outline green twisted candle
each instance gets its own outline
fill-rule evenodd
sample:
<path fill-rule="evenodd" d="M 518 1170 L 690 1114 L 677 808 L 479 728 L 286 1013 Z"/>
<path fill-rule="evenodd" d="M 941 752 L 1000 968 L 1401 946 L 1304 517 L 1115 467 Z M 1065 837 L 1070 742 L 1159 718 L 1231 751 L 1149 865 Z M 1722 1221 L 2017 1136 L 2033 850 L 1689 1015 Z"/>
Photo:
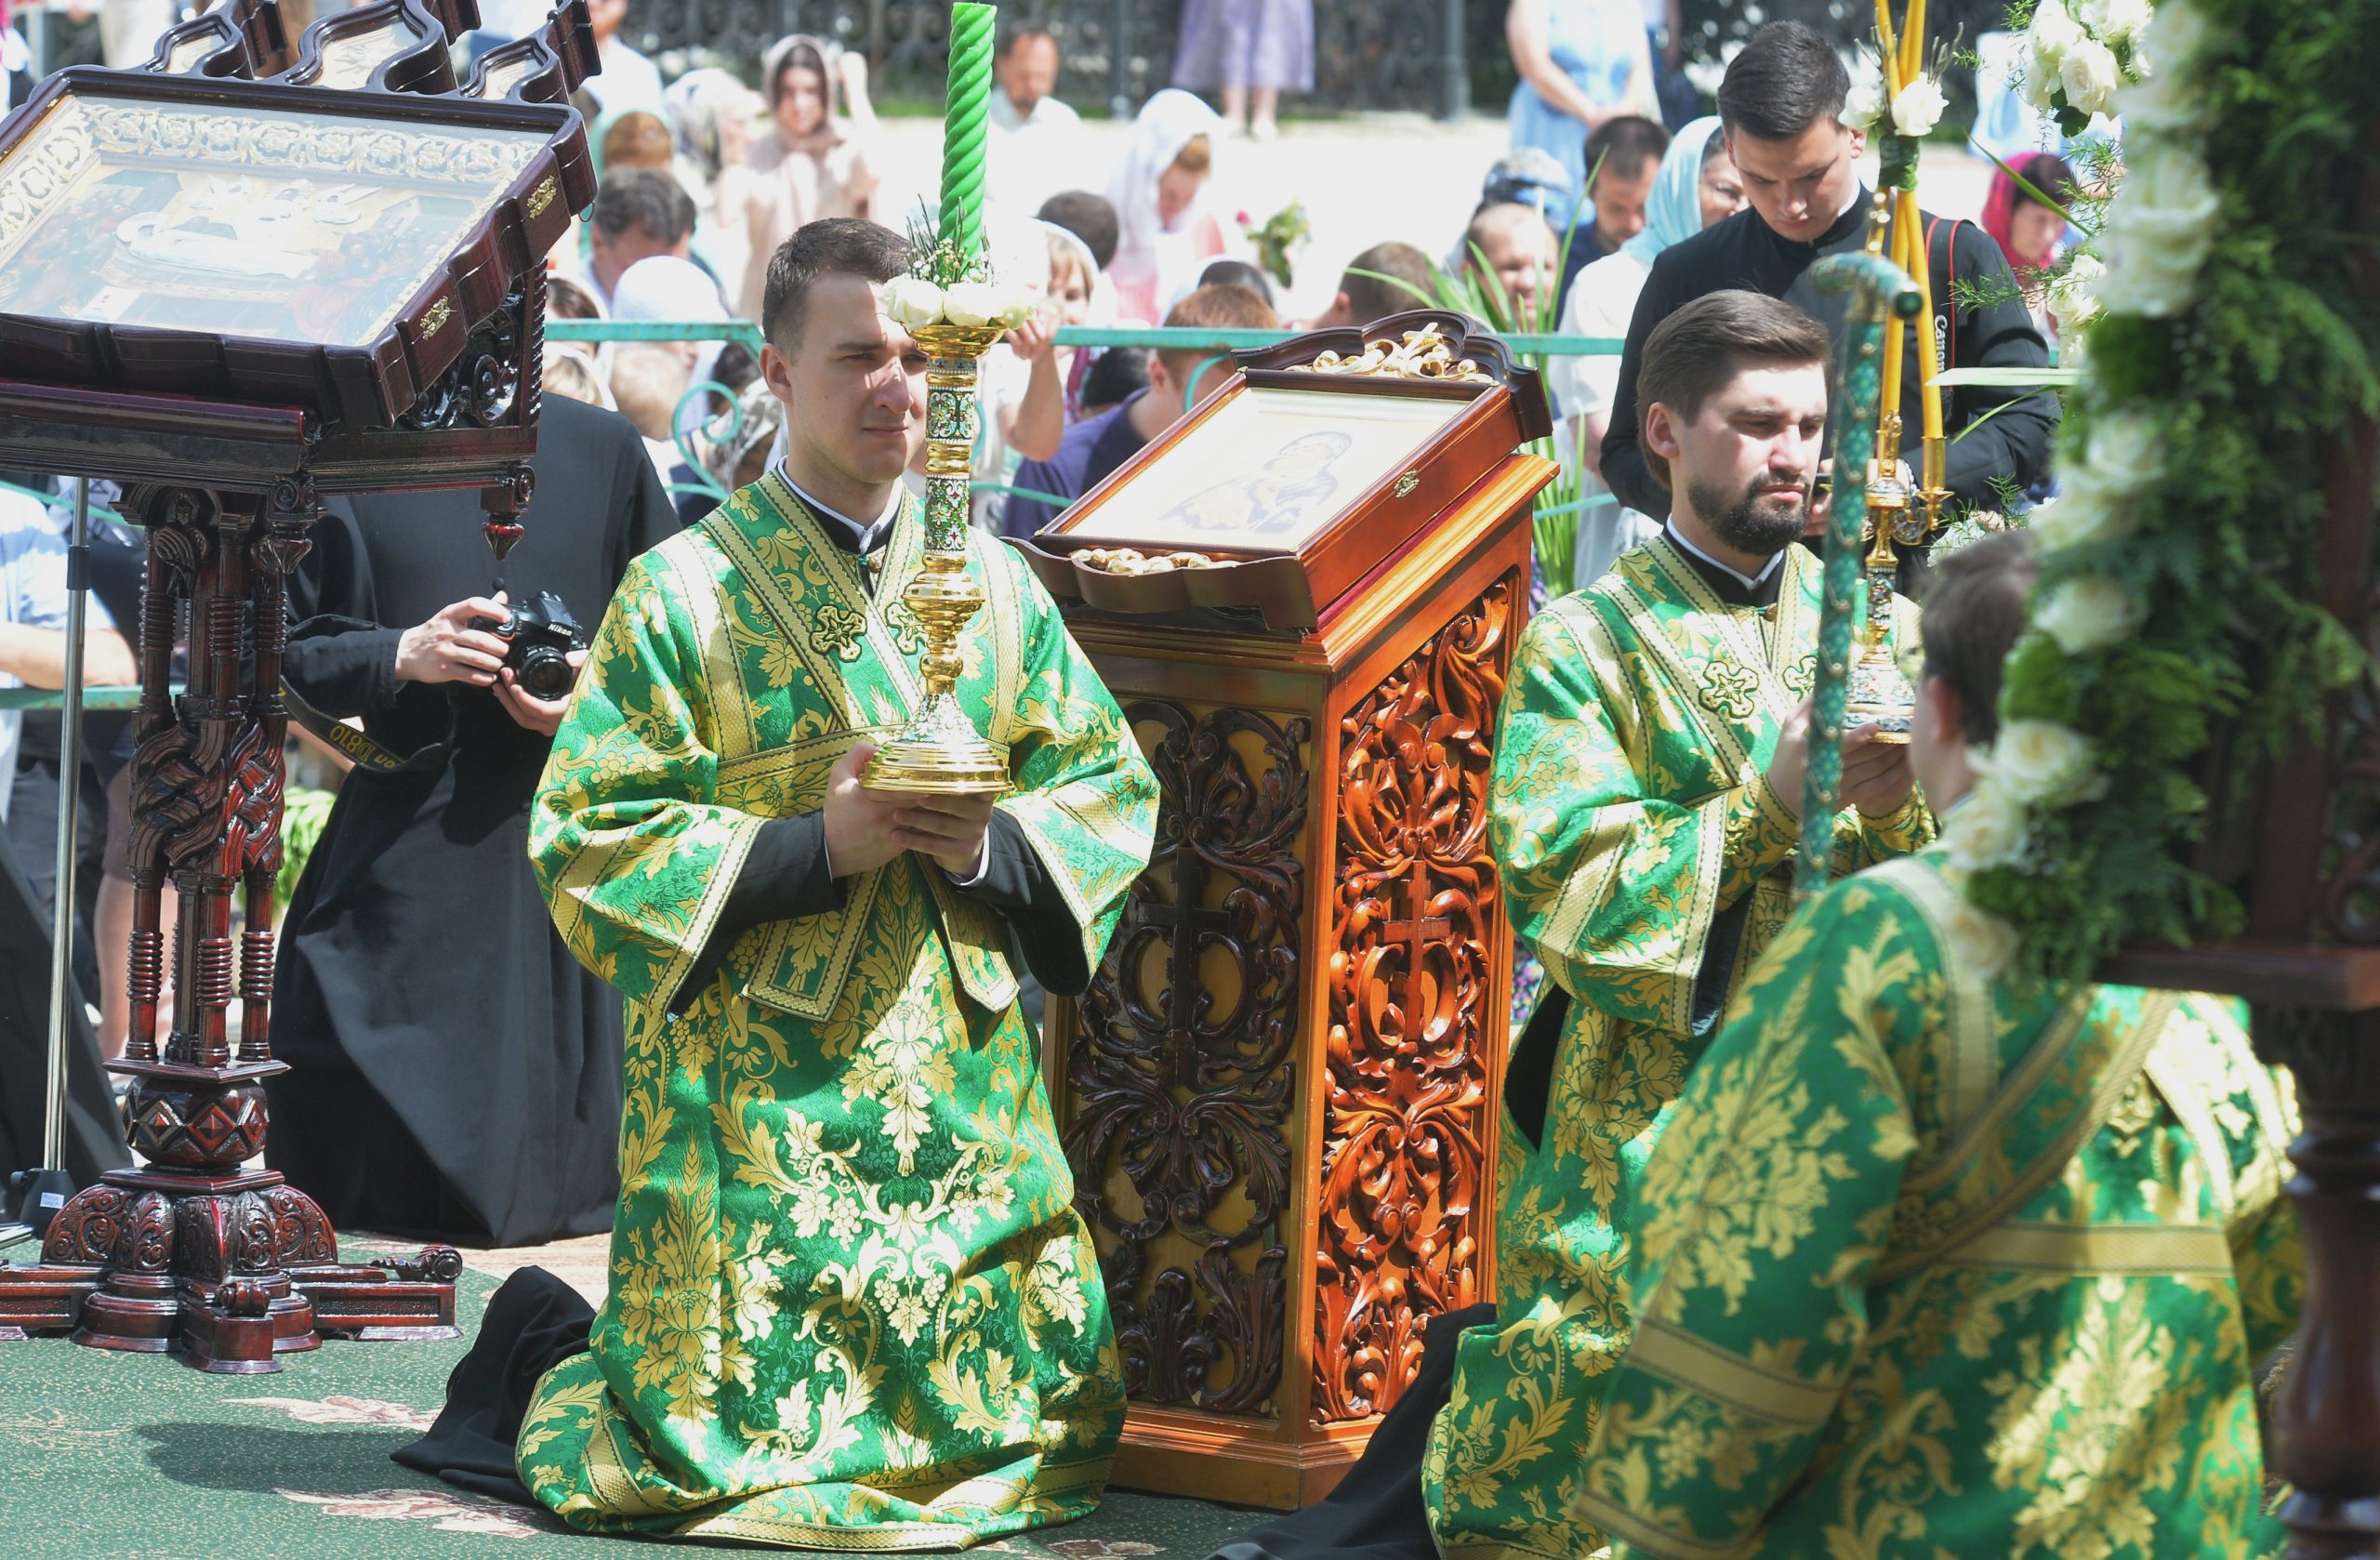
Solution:
<path fill-rule="evenodd" d="M 1832 821 L 1840 795 L 1844 731 L 1852 649 L 1854 603 L 1858 588 L 1867 511 L 1867 471 L 1874 451 L 1883 379 L 1883 342 L 1888 324 L 1916 316 L 1923 297 L 1908 274 L 1879 256 L 1858 253 L 1822 258 L 1811 268 L 1811 281 L 1819 291 L 1853 294 L 1831 408 L 1837 434 L 1833 454 L 1834 494 L 1824 540 L 1824 587 L 1794 890 L 1802 897 L 1824 888 L 1831 871 Z"/>
<path fill-rule="evenodd" d="M 997 7 L 960 0 L 952 7 L 939 228 L 941 236 L 955 242 L 961 255 L 972 259 L 980 248 Z"/>

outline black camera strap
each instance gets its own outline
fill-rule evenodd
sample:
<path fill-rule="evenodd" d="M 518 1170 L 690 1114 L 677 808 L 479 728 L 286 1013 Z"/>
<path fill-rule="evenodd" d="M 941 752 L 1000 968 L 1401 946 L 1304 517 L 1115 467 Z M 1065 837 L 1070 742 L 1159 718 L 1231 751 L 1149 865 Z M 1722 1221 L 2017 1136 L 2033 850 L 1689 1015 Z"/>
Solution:
<path fill-rule="evenodd" d="M 451 693 L 447 699 L 447 730 L 443 738 L 403 758 L 367 734 L 330 717 L 314 707 L 285 679 L 281 684 L 281 696 L 291 716 L 305 729 L 368 772 L 383 775 L 418 773 L 443 766 L 453 746 L 458 713 Z"/>

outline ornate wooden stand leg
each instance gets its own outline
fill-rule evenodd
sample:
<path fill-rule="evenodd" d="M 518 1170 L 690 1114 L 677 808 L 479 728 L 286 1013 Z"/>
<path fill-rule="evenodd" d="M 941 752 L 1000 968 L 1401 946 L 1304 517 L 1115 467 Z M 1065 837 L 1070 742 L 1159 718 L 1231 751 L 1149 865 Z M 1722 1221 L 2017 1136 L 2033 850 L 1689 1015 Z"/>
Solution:
<path fill-rule="evenodd" d="M 0 1268 L 0 1321 L 31 1330 L 73 1330 L 74 1341 L 98 1348 L 180 1353 L 187 1363 L 213 1372 L 277 1371 L 276 1355 L 317 1347 L 322 1335 L 453 1337 L 456 1252 L 433 1246 L 409 1263 L 382 1266 L 337 1265 L 336 1236 L 321 1209 L 272 1170 L 243 1169 L 265 1151 L 266 1078 L 287 1069 L 270 1053 L 270 1022 L 286 716 L 277 693 L 286 634 L 284 588 L 321 508 L 309 482 L 284 481 L 270 497 L 185 489 L 137 489 L 129 508 L 150 534 L 149 585 L 142 608 L 130 866 L 136 893 L 130 962 L 131 1026 L 125 1058 L 111 1068 L 135 1079 L 126 1108 L 127 1138 L 141 1163 L 76 1195 L 55 1218 L 39 1265 Z M 179 902 L 172 960 L 175 1021 L 161 1048 L 157 1032 L 167 963 L 161 918 L 162 887 L 170 877 Z M 169 687 L 178 616 L 188 623 L 188 684 L 178 705 Z M 234 949 L 231 896 L 242 892 L 245 929 Z M 235 997 L 241 1008 L 236 1052 L 230 1014 Z"/>
<path fill-rule="evenodd" d="M 2380 1555 L 2380 1011 L 2337 1013 L 2298 1009 L 2259 1009 L 2255 1019 L 2259 1050 L 2294 1073 L 2305 1130 L 2290 1151 L 2297 1172 L 2287 1188 L 2299 1218 L 2307 1258 L 2307 1288 L 2302 1322 L 2271 1425 L 2271 1474 L 2294 1487 L 2279 1513 L 2291 1536 L 2283 1560 L 2373 1560 Z"/>

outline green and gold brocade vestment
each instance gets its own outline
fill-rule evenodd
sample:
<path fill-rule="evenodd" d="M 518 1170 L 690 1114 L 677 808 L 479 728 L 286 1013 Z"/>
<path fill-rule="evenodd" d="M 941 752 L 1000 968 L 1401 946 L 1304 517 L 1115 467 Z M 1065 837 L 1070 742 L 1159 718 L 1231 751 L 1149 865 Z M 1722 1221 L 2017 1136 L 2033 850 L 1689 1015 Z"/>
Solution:
<path fill-rule="evenodd" d="M 1569 1000 L 1557 1039 L 1544 1054 L 1522 1046 L 1510 1062 L 1498 1187 L 1498 1325 L 1462 1334 L 1449 1404 L 1435 1418 L 1422 1476 L 1433 1528 L 1447 1556 L 1574 1556 L 1592 1549 L 1568 1514 L 1603 1385 L 1630 1336 L 1617 1282 L 1635 1227 L 1642 1165 L 1727 998 L 1787 919 L 1797 823 L 1765 779 L 1781 728 L 1813 683 L 1822 571 L 1803 548 L 1786 550 L 1770 607 L 1727 603 L 1666 532 L 1622 557 L 1598 583 L 1554 602 L 1524 631 L 1504 700 L 1494 777 L 1491 838 L 1514 928 Z M 1915 797 L 1889 818 L 1870 821 L 1848 808 L 1835 823 L 1838 873 L 1914 848 L 1931 837 L 1932 820 Z M 1914 643 L 1913 612 L 1904 612 L 1898 643 Z"/>
<path fill-rule="evenodd" d="M 829 771 L 857 740 L 900 723 L 921 695 L 919 628 L 893 594 L 918 567 L 923 532 L 913 505 L 895 522 L 877 593 L 774 473 L 632 565 L 598 632 L 535 807 L 531 853 L 564 939 L 628 998 L 620 1192 L 608 1284 L 589 1348 L 541 1381 L 516 1447 L 522 1482 L 574 1526 L 849 1550 L 946 1549 L 1085 1514 L 1097 1503 L 1123 1415 L 1123 1389 L 1092 1244 L 1078 1217 L 1000 918 L 913 853 L 842 881 L 840 907 L 743 932 L 701 990 L 680 993 L 762 823 L 821 808 Z M 1062 894 L 1094 969 L 1151 847 L 1157 788 L 1121 713 L 1014 552 L 971 532 L 969 568 L 989 598 L 968 636 L 959 698 L 984 733 L 1010 747 L 1015 789 L 999 802 Z"/>
<path fill-rule="evenodd" d="M 1832 886 L 1778 939 L 1692 1077 L 1640 1185 L 1638 1233 L 1623 1290 L 1637 1321 L 1633 1346 L 1607 1380 L 1601 1423 L 1581 1472 L 1581 1521 L 1614 1535 L 1614 1554 L 1696 1560 L 1751 1554 L 1850 1560 L 2244 1560 L 2280 1553 L 2284 1536 L 2265 1513 L 2253 1371 L 2295 1324 L 2303 1273 L 2294 1220 L 2280 1196 L 2294 1112 L 2282 1077 L 2257 1063 L 2234 1008 L 2215 999 L 2109 987 L 2011 989 L 1981 980 L 1959 957 L 1965 910 L 1935 851 Z"/>

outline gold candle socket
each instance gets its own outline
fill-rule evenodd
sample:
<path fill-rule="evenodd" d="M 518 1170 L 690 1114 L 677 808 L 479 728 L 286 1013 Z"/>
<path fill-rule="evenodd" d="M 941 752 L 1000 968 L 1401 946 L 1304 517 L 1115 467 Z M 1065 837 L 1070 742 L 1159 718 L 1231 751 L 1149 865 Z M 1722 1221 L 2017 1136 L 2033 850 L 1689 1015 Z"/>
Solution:
<path fill-rule="evenodd" d="M 1900 745 L 1909 742 L 1914 713 L 1914 691 L 1895 657 L 1893 643 L 1895 589 L 1897 563 L 1895 541 L 1911 521 L 1912 494 L 1899 474 L 1900 416 L 1897 411 L 1885 411 L 1881 419 L 1875 468 L 1868 479 L 1867 500 L 1872 542 L 1865 562 L 1867 607 L 1859 656 L 1850 672 L 1844 728 L 1871 725 L 1879 729 L 1874 740 Z"/>
<path fill-rule="evenodd" d="M 980 358 L 1006 334 L 1001 327 L 939 324 L 918 327 L 912 334 L 929 354 L 927 545 L 920 569 L 903 589 L 902 601 L 918 622 L 925 643 L 919 666 L 925 687 L 925 700 L 907 723 L 879 747 L 862 779 L 872 789 L 945 795 L 998 796 L 1011 786 L 1006 748 L 983 737 L 958 701 L 954 688 L 966 665 L 959 645 L 962 633 L 985 602 L 984 589 L 967 571 L 966 536 L 970 508 L 969 481 L 978 424 L 975 390 Z"/>

